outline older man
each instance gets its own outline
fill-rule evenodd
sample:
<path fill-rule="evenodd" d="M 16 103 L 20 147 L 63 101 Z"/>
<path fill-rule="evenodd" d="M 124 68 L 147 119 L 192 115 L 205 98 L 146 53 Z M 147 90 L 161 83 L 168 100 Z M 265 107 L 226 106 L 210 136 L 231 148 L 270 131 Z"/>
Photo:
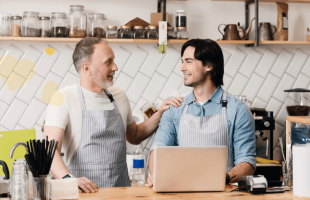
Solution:
<path fill-rule="evenodd" d="M 110 87 L 113 83 L 113 76 L 118 69 L 114 61 L 115 56 L 109 45 L 101 39 L 93 38 L 84 38 L 77 44 L 73 54 L 73 60 L 77 71 L 80 75 L 80 82 L 61 89 L 53 95 L 51 102 L 64 102 L 60 105 L 52 104 L 48 105 L 45 123 L 44 134 L 49 136 L 49 139 L 54 139 L 59 142 L 56 154 L 51 169 L 52 174 L 58 179 L 63 178 L 77 177 L 80 191 L 89 192 L 93 192 L 98 191 L 98 187 L 121 187 L 130 186 L 126 161 L 126 140 L 133 144 L 138 144 L 142 141 L 150 136 L 157 128 L 164 110 L 169 109 L 169 104 L 176 106 L 180 105 L 181 98 L 166 100 L 161 106 L 157 113 L 143 123 L 138 125 L 135 122 L 132 115 L 129 101 L 125 93 L 121 89 Z M 63 161 L 59 153 L 63 150 L 65 156 Z"/>

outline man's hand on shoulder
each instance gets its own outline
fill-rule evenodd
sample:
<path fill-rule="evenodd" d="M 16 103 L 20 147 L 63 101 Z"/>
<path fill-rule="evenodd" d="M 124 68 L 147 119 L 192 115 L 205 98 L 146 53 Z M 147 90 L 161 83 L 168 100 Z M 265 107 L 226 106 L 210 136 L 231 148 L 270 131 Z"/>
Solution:
<path fill-rule="evenodd" d="M 183 97 L 178 97 L 176 98 L 170 98 L 165 100 L 161 105 L 158 111 L 161 114 L 163 114 L 163 112 L 169 109 L 171 104 L 172 105 L 175 107 L 177 107 L 181 106 L 181 102 L 183 102 Z"/>

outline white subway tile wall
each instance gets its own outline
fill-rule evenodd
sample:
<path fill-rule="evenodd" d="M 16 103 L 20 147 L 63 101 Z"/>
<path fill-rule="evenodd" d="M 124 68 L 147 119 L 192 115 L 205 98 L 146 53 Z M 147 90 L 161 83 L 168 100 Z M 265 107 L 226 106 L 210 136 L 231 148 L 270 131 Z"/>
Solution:
<path fill-rule="evenodd" d="M 46 112 L 46 102 L 42 102 L 42 94 L 47 82 L 53 81 L 61 88 L 79 81 L 79 76 L 72 62 L 72 48 L 63 44 L 63 48 L 54 49 L 53 53 L 44 49 L 53 47 L 47 44 L 42 48 L 34 44 L 25 48 L 17 42 L 13 42 L 6 49 L 0 46 L 0 66 L 5 64 L 8 68 L 0 70 L 0 131 L 17 130 L 28 128 L 35 128 L 39 139 L 43 138 L 42 127 Z M 310 88 L 310 60 L 308 51 L 289 47 L 280 50 L 272 47 L 265 49 L 256 49 L 232 48 L 224 45 L 223 50 L 225 69 L 223 88 L 234 95 L 244 94 L 254 107 L 261 107 L 273 112 L 276 119 L 276 128 L 274 136 L 274 144 L 278 143 L 278 137 L 285 137 L 285 118 L 287 114 L 285 106 L 283 102 L 287 94 L 282 93 L 284 89 L 299 88 Z M 115 86 L 124 90 L 128 96 L 133 113 L 142 114 L 140 107 L 148 101 L 160 105 L 165 98 L 172 92 L 177 90 L 183 93 L 190 93 L 193 88 L 184 86 L 183 81 L 183 73 L 179 70 L 182 64 L 180 54 L 181 46 L 168 46 L 168 54 L 158 54 L 156 49 L 152 45 L 140 47 L 135 45 L 123 47 L 113 43 L 115 51 L 115 62 L 119 69 L 115 76 Z M 36 66 L 26 65 L 24 69 L 21 61 L 25 59 L 31 60 Z M 279 148 L 274 147 L 274 158 L 281 158 Z M 10 77 L 16 76 L 15 84 L 11 84 Z"/>

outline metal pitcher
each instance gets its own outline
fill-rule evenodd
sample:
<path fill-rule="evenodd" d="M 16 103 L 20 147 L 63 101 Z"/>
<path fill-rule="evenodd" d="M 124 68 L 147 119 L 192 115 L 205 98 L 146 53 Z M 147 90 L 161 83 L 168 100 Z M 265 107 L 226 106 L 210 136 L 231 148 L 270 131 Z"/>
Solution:
<path fill-rule="evenodd" d="M 223 35 L 223 40 L 241 40 L 241 39 L 239 35 L 239 30 L 238 32 L 237 25 L 235 24 L 220 24 L 218 28 L 219 32 Z M 220 27 L 223 25 L 225 25 L 224 31 L 224 35 L 220 30 Z"/>
<path fill-rule="evenodd" d="M 270 40 L 274 40 L 273 37 L 274 33 L 276 33 L 277 29 L 276 27 L 271 25 L 270 23 L 266 22 L 261 22 L 259 28 L 259 40 L 262 41 Z M 271 27 L 274 27 L 275 31 L 272 33 Z"/>

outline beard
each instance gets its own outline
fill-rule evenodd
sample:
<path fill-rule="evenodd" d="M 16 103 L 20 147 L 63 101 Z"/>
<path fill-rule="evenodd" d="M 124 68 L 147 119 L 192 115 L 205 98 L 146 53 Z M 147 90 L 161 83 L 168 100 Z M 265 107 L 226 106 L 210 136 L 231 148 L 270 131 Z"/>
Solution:
<path fill-rule="evenodd" d="M 199 76 L 193 80 L 189 82 L 185 82 L 187 81 L 185 79 L 184 84 L 186 86 L 193 87 L 197 86 L 203 83 L 204 83 L 207 78 L 208 73 L 207 71 L 204 75 L 204 73 L 202 70 L 199 74 Z"/>
<path fill-rule="evenodd" d="M 109 82 L 108 77 L 103 77 L 105 78 L 100 77 L 100 74 L 98 70 L 94 70 L 93 77 L 93 81 L 99 86 L 104 89 L 104 88 L 108 88 L 112 86 L 113 86 L 113 79 L 110 81 Z M 114 74 L 114 73 L 110 75 L 108 76 L 113 76 Z"/>

